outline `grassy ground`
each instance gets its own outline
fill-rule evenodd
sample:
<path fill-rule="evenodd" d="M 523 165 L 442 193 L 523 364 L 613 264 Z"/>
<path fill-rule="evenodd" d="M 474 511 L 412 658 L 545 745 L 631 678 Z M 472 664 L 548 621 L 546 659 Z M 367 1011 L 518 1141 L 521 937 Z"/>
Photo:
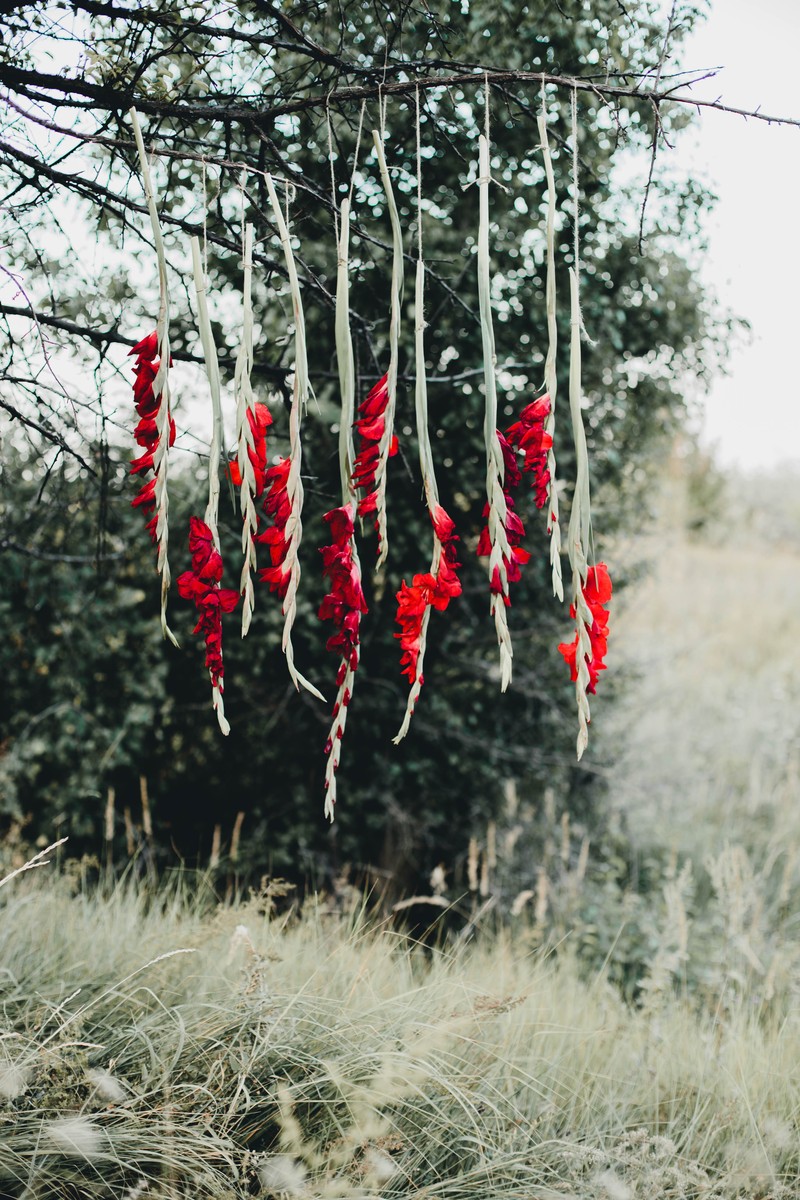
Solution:
<path fill-rule="evenodd" d="M 559 900 L 541 891 L 504 930 L 449 949 L 426 951 L 353 912 L 331 911 L 322 901 L 277 917 L 269 895 L 219 909 L 178 883 L 155 900 L 131 881 L 104 895 L 54 865 L 11 878 L 0 892 L 0 1196 L 29 1200 L 280 1197 L 442 1200 L 670 1200 L 787 1200 L 800 1194 L 800 943 L 797 937 L 800 867 L 797 770 L 800 620 L 800 554 L 783 529 L 766 524 L 759 505 L 705 543 L 690 542 L 672 525 L 658 537 L 658 572 L 614 610 L 614 669 L 628 677 L 627 697 L 609 723 L 624 751 L 612 775 L 612 798 L 640 843 L 675 848 L 648 896 L 599 891 L 583 853 L 568 861 L 560 947 L 541 935 Z M 635 952 L 636 1004 L 626 1003 L 611 982 L 615 951 L 644 913 L 650 933 Z M 588 968 L 569 923 L 586 931 L 586 906 L 609 943 Z"/>

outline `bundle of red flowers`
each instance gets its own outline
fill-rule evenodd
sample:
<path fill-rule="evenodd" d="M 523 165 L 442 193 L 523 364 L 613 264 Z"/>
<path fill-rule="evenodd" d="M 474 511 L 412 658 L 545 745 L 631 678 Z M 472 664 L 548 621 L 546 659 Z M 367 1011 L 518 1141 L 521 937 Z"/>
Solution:
<path fill-rule="evenodd" d="M 590 651 L 584 655 L 589 675 L 586 692 L 595 694 L 599 673 L 607 668 L 604 661 L 607 651 L 608 625 L 609 615 L 604 606 L 608 604 L 612 594 L 612 584 L 606 563 L 601 562 L 590 568 L 581 589 L 581 595 L 587 611 L 580 618 L 574 604 L 570 606 L 570 614 L 573 619 L 583 620 L 588 636 Z M 558 648 L 570 669 L 571 680 L 575 682 L 578 678 L 578 668 L 577 659 L 580 634 L 578 629 L 572 642 L 559 644 Z M 583 604 L 579 603 L 578 608 L 583 610 Z"/>
<path fill-rule="evenodd" d="M 512 490 L 519 486 L 521 476 L 514 451 L 505 436 L 498 429 L 497 434 L 503 456 L 504 468 L 503 490 L 506 512 L 504 527 L 509 553 L 502 556 L 507 582 L 518 582 L 521 577 L 521 566 L 530 561 L 530 553 L 522 548 L 520 544 L 525 532 L 523 522 L 514 509 Z M 510 607 L 510 598 L 504 589 L 499 567 L 495 566 L 491 573 L 490 586 L 491 594 L 501 596 L 506 607 Z M 476 552 L 478 556 L 490 557 L 492 548 L 489 525 L 482 528 Z M 490 516 L 490 506 L 487 502 L 483 511 L 484 519 Z"/>
<path fill-rule="evenodd" d="M 548 453 L 552 446 L 552 436 L 545 431 L 545 422 L 551 410 L 550 396 L 545 394 L 525 407 L 518 420 L 507 429 L 506 437 L 509 444 L 525 454 L 522 468 L 523 472 L 532 472 L 534 477 L 532 485 L 534 489 L 536 507 L 540 509 L 546 504 L 550 479 L 550 472 L 547 466 Z"/>
<path fill-rule="evenodd" d="M 462 588 L 457 575 L 458 564 L 454 543 L 459 540 L 455 532 L 455 524 L 443 508 L 437 504 L 430 515 L 439 546 L 438 563 L 435 574 L 429 572 L 414 575 L 411 586 L 404 581 L 396 595 L 398 603 L 396 621 L 402 631 L 394 636 L 400 640 L 402 673 L 407 676 L 412 685 L 418 681 L 421 685 L 425 682 L 422 675 L 417 676 L 417 667 L 422 647 L 427 612 L 431 607 L 441 612 L 445 611 L 451 599 L 461 594 Z"/>
<path fill-rule="evenodd" d="M 157 332 L 153 331 L 134 346 L 128 353 L 135 356 L 133 391 L 136 411 L 139 417 L 139 421 L 134 431 L 135 442 L 145 450 L 141 456 L 131 461 L 129 473 L 133 475 L 153 470 L 153 478 L 143 483 L 132 503 L 132 507 L 140 507 L 146 513 L 152 512 L 156 506 L 155 485 L 158 472 L 155 457 L 159 441 L 158 419 L 161 403 L 161 395 L 156 396 L 152 387 L 159 369 Z M 157 541 L 157 513 L 148 520 L 146 527 L 153 542 Z M 170 415 L 169 422 L 169 446 L 174 444 L 176 434 L 175 423 Z"/>
<path fill-rule="evenodd" d="M 239 599 L 239 593 L 232 589 L 226 589 L 219 586 L 223 570 L 223 562 L 220 554 L 214 545 L 212 533 L 208 525 L 194 515 L 190 519 L 189 546 L 192 558 L 192 568 L 177 578 L 178 591 L 183 598 L 193 600 L 199 612 L 199 619 L 193 633 L 202 633 L 205 639 L 206 651 L 205 664 L 209 671 L 212 687 L 222 692 L 223 688 L 222 679 L 224 673 L 222 653 L 222 612 L 229 613 L 235 609 Z"/>
<path fill-rule="evenodd" d="M 333 724 L 325 746 L 328 763 L 326 770 L 326 815 L 332 820 L 335 801 L 335 778 L 355 673 L 359 665 L 361 616 L 368 611 L 361 584 L 361 574 L 353 540 L 354 531 L 352 503 L 325 513 L 324 518 L 330 528 L 332 543 L 320 549 L 323 559 L 323 574 L 330 580 L 330 590 L 323 599 L 318 612 L 319 620 L 332 620 L 335 630 L 326 643 L 326 649 L 340 656 L 341 661 L 336 676 L 338 692 L 332 715 Z"/>
<path fill-rule="evenodd" d="M 269 487 L 264 505 L 265 512 L 272 517 L 272 524 L 256 537 L 256 541 L 268 545 L 272 565 L 259 571 L 259 580 L 269 583 L 271 593 L 275 591 L 282 600 L 286 595 L 292 573 L 284 565 L 290 548 L 291 540 L 285 533 L 292 509 L 288 493 L 288 483 L 292 459 L 284 457 L 266 471 L 266 477 Z"/>
<path fill-rule="evenodd" d="M 330 581 L 331 588 L 322 601 L 318 614 L 320 620 L 332 620 L 337 631 L 327 640 L 326 649 L 341 656 L 342 661 L 336 676 L 337 687 L 341 685 L 349 667 L 353 672 L 357 669 L 359 658 L 359 631 L 361 615 L 368 611 L 362 590 L 360 570 L 353 553 L 353 511 L 351 503 L 323 514 L 330 528 L 332 541 L 331 545 L 320 548 L 323 559 L 323 573 Z"/>
<path fill-rule="evenodd" d="M 257 501 L 263 494 L 266 481 L 267 443 L 266 432 L 273 422 L 273 418 L 267 406 L 261 403 L 256 403 L 253 408 L 246 408 L 246 416 L 252 439 L 248 439 L 247 454 L 254 473 L 254 488 L 252 494 L 253 500 Z M 230 477 L 234 485 L 238 487 L 242 486 L 242 474 L 239 462 L 235 460 L 230 463 L 228 468 Z"/>
<path fill-rule="evenodd" d="M 355 460 L 352 478 L 353 489 L 365 492 L 358 500 L 357 509 L 358 516 L 362 518 L 371 513 L 375 513 L 374 527 L 378 533 L 378 552 L 381 548 L 381 525 L 377 515 L 379 492 L 378 486 L 381 466 L 385 469 L 385 461 L 380 463 L 386 432 L 386 413 L 389 400 L 388 376 L 384 375 L 373 387 L 359 407 L 359 416 L 353 424 L 360 437 L 360 447 Z M 386 459 L 397 454 L 398 444 L 396 436 L 391 435 L 385 450 Z"/>

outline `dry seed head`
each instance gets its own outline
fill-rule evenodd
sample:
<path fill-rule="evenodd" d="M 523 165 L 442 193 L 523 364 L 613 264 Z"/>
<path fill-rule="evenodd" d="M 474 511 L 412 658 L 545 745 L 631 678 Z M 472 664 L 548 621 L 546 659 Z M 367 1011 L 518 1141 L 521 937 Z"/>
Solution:
<path fill-rule="evenodd" d="M 258 1168 L 258 1174 L 261 1185 L 267 1192 L 283 1196 L 299 1196 L 304 1194 L 307 1176 L 306 1168 L 301 1162 L 287 1154 L 278 1154 L 269 1156 Z"/>
<path fill-rule="evenodd" d="M 89 1118 L 80 1116 L 59 1119 L 44 1123 L 42 1131 L 42 1139 L 44 1144 L 50 1151 L 77 1158 L 92 1159 L 97 1157 L 102 1153 L 103 1137 L 101 1129 Z"/>
<path fill-rule="evenodd" d="M 13 1100 L 23 1094 L 27 1087 L 27 1081 L 30 1073 L 29 1069 L 15 1062 L 0 1062 L 0 1097 L 9 1100 Z"/>
<path fill-rule="evenodd" d="M 109 1103 L 122 1104 L 127 1098 L 127 1093 L 120 1081 L 107 1070 L 93 1068 L 86 1071 L 87 1080 L 101 1098 Z"/>

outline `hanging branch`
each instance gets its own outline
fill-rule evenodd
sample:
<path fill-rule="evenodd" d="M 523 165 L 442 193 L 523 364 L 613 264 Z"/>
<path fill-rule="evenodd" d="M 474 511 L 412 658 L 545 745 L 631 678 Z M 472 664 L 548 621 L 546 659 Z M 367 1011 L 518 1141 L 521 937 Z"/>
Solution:
<path fill-rule="evenodd" d="M 504 456 L 497 430 L 496 353 L 491 311 L 491 293 L 489 243 L 489 215 L 488 192 L 490 177 L 489 145 L 486 136 L 479 137 L 479 229 L 477 259 L 479 304 L 484 366 L 485 402 L 484 434 L 487 462 L 486 480 L 491 606 L 500 652 L 501 690 L 505 692 L 511 680 L 513 651 L 506 613 L 509 592 L 507 567 L 513 556 L 507 534 L 508 512 L 504 483 L 505 473 Z"/>
<path fill-rule="evenodd" d="M 220 379 L 217 356 L 207 306 L 206 284 L 202 264 L 199 239 L 193 236 L 191 243 L 194 282 L 198 311 L 198 328 L 205 361 L 212 406 L 213 419 L 208 471 L 209 489 L 204 521 L 209 532 L 213 550 L 220 555 L 220 545 L 218 527 L 218 514 L 220 487 L 219 475 L 223 428 Z M 221 643 L 220 633 L 219 662 L 220 670 L 210 671 L 212 686 L 212 702 L 222 733 L 226 735 L 231 731 L 224 713 Z M 219 578 L 214 582 L 219 588 Z"/>
<path fill-rule="evenodd" d="M 283 507 L 285 518 L 282 529 L 278 529 L 279 541 L 273 556 L 273 575 L 263 574 L 283 597 L 282 610 L 285 619 L 282 637 L 282 646 L 290 676 L 297 689 L 301 686 L 323 702 L 323 694 L 295 668 L 291 634 L 296 615 L 296 600 L 301 574 L 299 551 L 303 533 L 302 516 L 304 493 L 301 476 L 302 452 L 300 433 L 302 416 L 305 412 L 310 388 L 307 353 L 305 319 L 298 275 L 288 229 L 271 176 L 266 174 L 265 179 L 269 197 L 284 253 L 291 294 L 295 327 L 295 356 L 293 393 L 289 419 L 290 445 L 289 458 L 268 470 L 267 477 L 271 482 L 269 503 L 275 509 L 276 527 L 279 523 L 277 510 Z"/>
<path fill-rule="evenodd" d="M 177 647 L 178 643 L 167 622 L 167 600 L 171 579 L 168 557 L 168 520 L 169 508 L 168 485 L 168 463 L 171 423 L 169 378 L 170 352 L 169 329 L 170 303 L 166 256 L 147 157 L 136 111 L 131 107 L 130 115 L 139 157 L 158 264 L 160 299 L 156 330 L 159 364 L 152 385 L 153 395 L 158 403 L 158 409 L 155 417 L 158 437 L 153 456 L 153 468 L 155 479 L 154 495 L 156 515 L 155 538 L 157 549 L 157 568 L 161 577 L 160 616 L 162 635 Z"/>
<path fill-rule="evenodd" d="M 335 330 L 341 399 L 339 439 L 339 459 L 342 506 L 326 513 L 324 518 L 330 527 L 332 544 L 323 548 L 324 573 L 330 580 L 331 588 L 319 609 L 319 618 L 333 620 L 337 632 L 327 641 L 327 648 L 342 657 L 336 678 L 338 691 L 332 714 L 332 726 L 324 749 L 328 757 L 325 775 L 325 817 L 332 821 L 335 814 L 337 772 L 350 701 L 360 654 L 360 619 L 367 610 L 361 585 L 361 571 L 354 535 L 351 475 L 353 463 L 352 427 L 354 415 L 355 378 L 353 350 L 349 321 L 349 247 L 350 201 L 344 198 L 341 207 L 341 225 L 338 246 L 338 257 Z"/>
<path fill-rule="evenodd" d="M 550 536 L 550 557 L 553 593 L 562 602 L 564 597 L 561 563 L 561 539 L 555 453 L 553 447 L 557 385 L 556 355 L 557 351 L 556 289 L 555 266 L 555 223 L 556 201 L 554 176 L 548 136 L 544 89 L 542 99 L 542 114 L 537 118 L 548 189 L 548 204 L 546 224 L 546 246 L 547 260 L 546 283 L 546 309 L 548 332 L 548 346 L 545 365 L 545 389 L 551 403 L 544 427 L 552 442 L 547 455 L 547 470 L 549 474 L 547 497 L 547 531 Z"/>

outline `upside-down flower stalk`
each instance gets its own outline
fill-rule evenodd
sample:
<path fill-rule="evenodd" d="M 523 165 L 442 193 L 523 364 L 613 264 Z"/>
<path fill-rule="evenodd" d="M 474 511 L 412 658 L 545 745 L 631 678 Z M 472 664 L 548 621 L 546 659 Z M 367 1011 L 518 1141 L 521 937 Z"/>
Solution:
<path fill-rule="evenodd" d="M 193 634 L 203 634 L 206 650 L 205 662 L 214 691 L 222 696 L 224 667 L 222 653 L 222 614 L 234 611 L 239 599 L 237 590 L 220 588 L 223 569 L 222 557 L 214 543 L 212 531 L 204 521 L 192 516 L 190 520 L 189 543 L 192 565 L 190 570 L 180 575 L 177 580 L 178 591 L 183 598 L 193 600 L 199 613 L 199 618 Z"/>
<path fill-rule="evenodd" d="M 157 404 L 152 415 L 155 425 L 156 441 L 147 444 L 148 452 L 152 449 L 152 467 L 154 474 L 150 493 L 155 511 L 153 530 L 157 551 L 157 568 L 161 578 L 160 619 L 163 636 L 177 646 L 178 642 L 167 623 L 167 599 L 171 578 L 168 556 L 168 451 L 174 440 L 174 428 L 170 408 L 169 370 L 171 363 L 169 332 L 170 302 L 166 258 L 163 240 L 146 152 L 136 112 L 132 107 L 130 113 L 142 174 L 146 198 L 153 234 L 159 274 L 159 309 L 153 346 L 148 341 L 148 351 L 152 350 L 148 361 L 152 364 L 159 358 L 152 377 L 147 383 Z M 146 503 L 137 497 L 142 505 Z"/>
<path fill-rule="evenodd" d="M 324 598 L 318 614 L 321 620 L 333 619 L 337 632 L 328 640 L 327 648 L 342 657 L 336 678 L 338 690 L 332 714 L 332 725 L 325 747 L 328 758 L 325 777 L 325 816 L 332 821 L 335 813 L 336 795 L 336 774 L 340 759 L 341 747 L 360 654 L 360 619 L 367 610 L 361 586 L 361 569 L 354 538 L 353 507 L 350 498 L 353 466 L 352 427 L 354 412 L 355 369 L 349 319 L 349 286 L 348 273 L 350 200 L 344 199 L 341 206 L 341 226 L 338 251 L 335 333 L 342 408 L 339 435 L 339 459 L 342 505 L 324 515 L 331 529 L 332 545 L 322 548 L 323 570 L 331 582 L 331 590 Z"/>
<path fill-rule="evenodd" d="M 591 718 L 587 693 L 594 693 L 598 670 L 603 669 L 608 619 L 602 607 L 611 596 L 611 583 L 604 563 L 590 568 L 587 557 L 591 528 L 588 452 L 581 408 L 581 321 L 577 272 L 570 269 L 571 313 L 570 370 L 569 390 L 570 408 L 576 455 L 576 480 L 568 531 L 568 547 L 572 578 L 572 601 L 570 613 L 576 623 L 576 635 L 572 646 L 562 643 L 559 648 L 570 666 L 572 679 L 575 684 L 579 723 L 577 742 L 577 758 L 581 758 L 588 744 L 588 728 Z"/>
<path fill-rule="evenodd" d="M 223 427 L 221 403 L 221 388 L 217 355 L 207 307 L 206 284 L 201 258 L 199 239 L 193 236 L 191 243 L 194 282 L 198 312 L 198 327 L 203 352 L 211 399 L 213 418 L 208 470 L 209 490 L 203 525 L 208 529 L 211 547 L 219 557 L 220 547 L 218 525 L 218 515 L 220 486 L 219 473 Z M 208 667 L 212 686 L 212 702 L 222 734 L 227 735 L 231 730 L 224 714 L 221 627 L 221 622 L 218 631 L 214 629 L 214 637 L 219 632 L 219 642 L 215 646 L 213 662 L 215 668 Z M 219 563 L 219 574 L 213 582 L 214 587 L 219 588 L 222 561 L 220 556 Z"/>
<path fill-rule="evenodd" d="M 546 284 L 546 308 L 548 332 L 548 346 L 545 364 L 545 387 L 549 402 L 549 410 L 545 418 L 544 431 L 549 441 L 547 448 L 547 489 L 546 500 L 548 517 L 547 531 L 550 536 L 550 557 L 553 593 L 561 601 L 564 597 L 561 562 L 561 538 L 554 444 L 557 379 L 556 363 L 557 341 L 555 256 L 555 224 L 556 200 L 554 176 L 548 136 L 544 92 L 543 88 L 542 114 L 537 118 L 548 189 L 548 202 L 546 226 L 546 247 L 547 261 Z"/>
<path fill-rule="evenodd" d="M 497 395 L 495 371 L 496 355 L 492 320 L 489 247 L 489 215 L 488 192 L 490 177 L 489 147 L 487 138 L 481 134 L 479 141 L 479 229 L 477 259 L 479 304 L 484 366 L 485 398 L 486 403 L 484 425 L 487 465 L 486 483 L 487 499 L 486 507 L 489 568 L 491 596 L 490 606 L 494 619 L 500 654 L 501 690 L 505 692 L 511 680 L 513 651 L 506 613 L 508 602 L 508 565 L 514 560 L 514 553 L 509 543 L 507 530 L 509 526 L 507 498 L 504 488 L 504 455 L 497 428 Z"/>
<path fill-rule="evenodd" d="M 282 458 L 266 471 L 266 481 L 269 486 L 265 508 L 273 523 L 257 538 L 269 546 L 271 565 L 260 572 L 260 576 L 281 599 L 284 618 L 282 646 L 291 679 L 298 690 L 301 686 L 320 700 L 325 699 L 315 686 L 296 668 L 291 634 L 296 616 L 296 600 L 301 574 L 299 551 L 303 531 L 302 518 L 304 494 L 301 476 L 302 448 L 300 436 L 301 420 L 306 407 L 309 391 L 309 379 L 304 311 L 297 270 L 288 229 L 271 176 L 265 174 L 266 185 L 284 253 L 291 294 L 295 327 L 295 363 L 293 393 L 289 419 L 290 450 L 288 458 Z"/>
<path fill-rule="evenodd" d="M 433 528 L 433 549 L 429 572 L 414 575 L 410 586 L 403 580 L 397 595 L 398 607 L 396 620 L 402 631 L 394 636 L 400 639 L 402 673 L 407 676 L 411 684 L 402 725 L 393 741 L 396 745 L 406 736 L 424 681 L 424 662 L 431 609 L 444 611 L 452 598 L 462 594 L 457 572 L 455 524 L 440 504 L 428 427 L 424 345 L 424 264 L 421 256 L 417 260 L 415 303 L 415 404 L 420 463 L 427 505 Z"/>
<path fill-rule="evenodd" d="M 233 481 L 239 485 L 240 506 L 243 520 L 242 541 L 243 564 L 240 581 L 240 592 L 243 598 L 242 637 L 246 636 L 251 623 L 254 604 L 252 574 L 257 568 L 255 544 L 259 521 L 256 505 L 264 492 L 267 454 L 266 431 L 273 420 L 266 405 L 256 403 L 251 383 L 253 360 L 252 268 L 253 226 L 248 223 L 245 228 L 243 251 L 243 317 L 242 336 L 235 363 L 234 382 L 237 416 L 237 459 L 231 474 Z"/>

